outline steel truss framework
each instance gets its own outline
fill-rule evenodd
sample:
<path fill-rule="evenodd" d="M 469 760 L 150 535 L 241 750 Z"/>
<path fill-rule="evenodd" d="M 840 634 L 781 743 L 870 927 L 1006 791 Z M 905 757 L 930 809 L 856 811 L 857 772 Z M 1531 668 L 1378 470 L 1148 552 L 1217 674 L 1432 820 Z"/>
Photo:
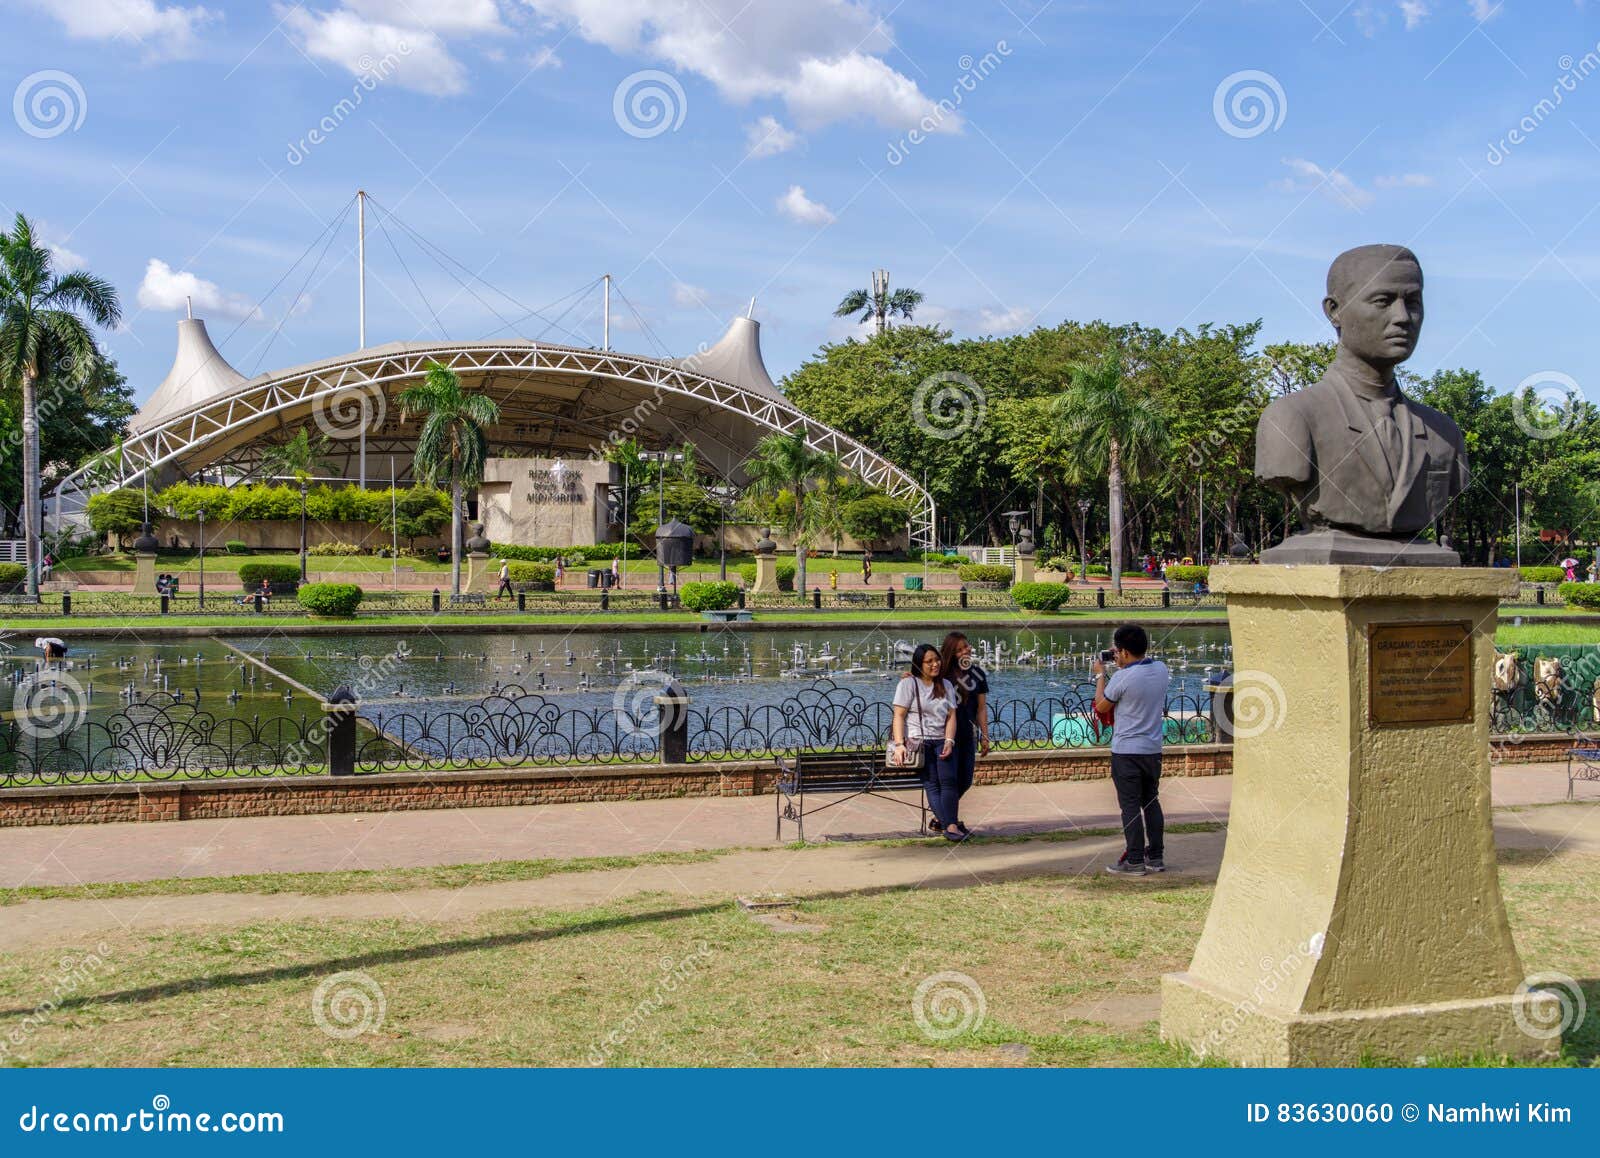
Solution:
<path fill-rule="evenodd" d="M 415 343 L 366 351 L 254 379 L 232 393 L 173 417 L 124 441 L 119 460 L 95 463 L 62 479 L 47 504 L 47 518 L 57 526 L 76 521 L 91 493 L 115 487 L 135 485 L 169 467 L 188 478 L 202 468 L 225 467 L 244 477 L 258 467 L 267 438 L 292 428 L 291 419 L 303 420 L 319 406 L 344 415 L 367 400 L 385 399 L 422 377 L 435 361 L 465 376 L 503 384 L 502 376 L 613 383 L 625 389 L 611 413 L 586 413 L 569 405 L 562 415 L 536 410 L 528 417 L 559 422 L 601 446 L 619 430 L 637 431 L 666 401 L 700 403 L 715 413 L 737 416 L 761 430 L 786 434 L 803 432 L 809 446 L 836 454 L 846 470 L 912 506 L 910 538 L 915 547 L 934 547 L 936 506 L 930 494 L 904 471 L 855 440 L 800 412 L 787 402 L 697 373 L 686 365 L 616 352 L 523 342 L 475 343 Z M 368 433 L 368 456 L 410 453 L 409 441 L 381 429 Z M 686 434 L 717 437 L 715 432 L 698 426 Z M 490 432 L 493 443 L 516 441 Z"/>

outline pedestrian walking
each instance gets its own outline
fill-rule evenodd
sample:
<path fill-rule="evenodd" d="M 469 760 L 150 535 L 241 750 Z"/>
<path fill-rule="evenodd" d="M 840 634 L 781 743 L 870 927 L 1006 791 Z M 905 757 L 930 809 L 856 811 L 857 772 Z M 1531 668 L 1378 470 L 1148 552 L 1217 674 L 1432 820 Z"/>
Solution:
<path fill-rule="evenodd" d="M 502 558 L 498 574 L 499 578 L 499 584 L 496 595 L 497 602 L 504 596 L 514 596 L 509 575 L 509 561 Z"/>

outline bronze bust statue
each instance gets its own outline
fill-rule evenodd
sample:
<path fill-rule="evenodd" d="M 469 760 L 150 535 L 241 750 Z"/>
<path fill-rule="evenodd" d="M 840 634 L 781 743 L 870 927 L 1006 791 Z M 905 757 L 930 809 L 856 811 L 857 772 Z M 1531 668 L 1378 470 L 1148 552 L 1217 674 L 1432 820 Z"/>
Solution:
<path fill-rule="evenodd" d="M 1402 566 L 1460 566 L 1458 553 L 1419 537 L 1466 487 L 1470 478 L 1463 437 L 1455 422 L 1443 413 L 1406 397 L 1397 387 L 1394 369 L 1415 351 L 1423 318 L 1421 265 L 1409 248 L 1368 244 L 1339 254 L 1329 269 L 1323 310 L 1340 338 L 1336 357 L 1318 383 L 1270 403 L 1257 426 L 1256 476 L 1291 498 L 1302 528 L 1279 545 L 1261 552 L 1261 563 Z"/>

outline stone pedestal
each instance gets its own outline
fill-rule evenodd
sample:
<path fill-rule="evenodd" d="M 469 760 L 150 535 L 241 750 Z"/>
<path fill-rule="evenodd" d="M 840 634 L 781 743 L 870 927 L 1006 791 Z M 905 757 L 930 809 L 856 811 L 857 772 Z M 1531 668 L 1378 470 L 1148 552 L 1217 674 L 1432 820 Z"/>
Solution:
<path fill-rule="evenodd" d="M 136 565 L 134 593 L 138 595 L 158 595 L 156 582 L 157 578 L 156 565 L 157 556 L 155 552 L 142 552 L 135 552 Z"/>
<path fill-rule="evenodd" d="M 1014 583 L 1030 583 L 1035 581 L 1035 558 L 1018 555 L 1014 565 Z"/>
<path fill-rule="evenodd" d="M 489 554 L 485 552 L 469 551 L 467 556 L 469 568 L 469 576 L 463 587 L 463 593 L 474 593 L 493 594 L 498 587 L 498 561 L 492 560 Z"/>
<path fill-rule="evenodd" d="M 774 555 L 766 554 L 758 554 L 755 561 L 756 569 L 756 578 L 752 589 L 752 593 L 774 593 L 778 592 L 777 567 L 777 560 Z"/>
<path fill-rule="evenodd" d="M 1234 655 L 1234 783 L 1227 847 L 1206 925 L 1188 971 L 1163 978 L 1161 1034 L 1205 1054 L 1253 1065 L 1354 1064 L 1366 1056 L 1410 1064 L 1420 1057 L 1476 1053 L 1539 1056 L 1559 1047 L 1559 1040 L 1525 1033 L 1522 1025 L 1553 1025 L 1548 994 L 1518 993 L 1524 977 L 1501 899 L 1493 844 L 1488 754 L 1490 679 L 1499 598 L 1515 589 L 1515 573 L 1485 569 L 1261 565 L 1213 569 L 1212 589 L 1226 594 Z"/>

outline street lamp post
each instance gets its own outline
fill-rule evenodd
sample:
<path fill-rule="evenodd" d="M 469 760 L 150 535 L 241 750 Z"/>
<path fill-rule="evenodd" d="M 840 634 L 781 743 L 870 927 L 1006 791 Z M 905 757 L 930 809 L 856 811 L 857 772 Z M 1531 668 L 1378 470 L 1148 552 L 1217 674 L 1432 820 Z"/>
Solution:
<path fill-rule="evenodd" d="M 661 452 L 658 458 L 658 527 L 665 525 L 664 496 L 664 470 L 666 458 L 665 452 Z M 660 561 L 660 553 L 658 548 L 658 593 L 665 590 L 666 582 L 665 567 Z"/>
<path fill-rule="evenodd" d="M 300 538 L 300 546 L 301 582 L 305 583 L 307 579 L 307 501 L 308 485 L 306 479 L 300 479 L 299 484 L 302 510 L 301 515 Z"/>
<path fill-rule="evenodd" d="M 205 604 L 205 582 L 204 559 L 205 544 L 204 525 L 206 513 L 203 506 L 197 509 L 197 515 L 199 527 L 198 538 L 198 559 L 199 569 L 198 592 L 198 606 L 203 611 Z"/>
<path fill-rule="evenodd" d="M 1087 517 L 1093 502 L 1087 498 L 1082 498 L 1077 501 L 1077 507 L 1080 517 L 1079 523 L 1080 545 L 1080 552 L 1082 565 L 1081 582 L 1087 583 L 1088 577 L 1087 533 L 1086 534 Z"/>

